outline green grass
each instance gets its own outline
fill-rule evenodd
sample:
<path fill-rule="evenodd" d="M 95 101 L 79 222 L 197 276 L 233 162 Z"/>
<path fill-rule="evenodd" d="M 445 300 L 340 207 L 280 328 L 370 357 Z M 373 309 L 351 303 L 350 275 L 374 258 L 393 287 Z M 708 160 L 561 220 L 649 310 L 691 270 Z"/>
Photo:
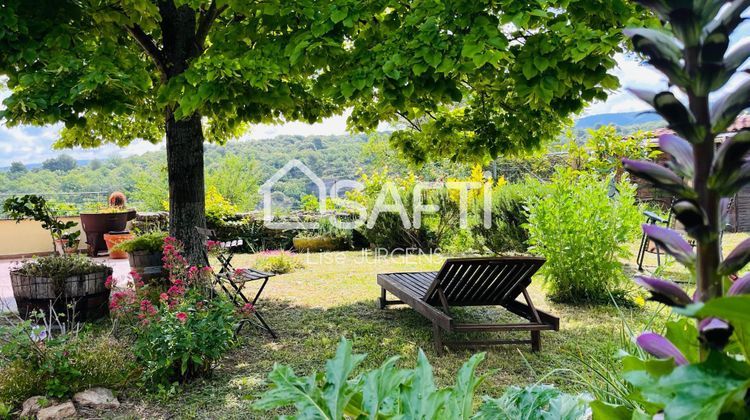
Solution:
<path fill-rule="evenodd" d="M 299 375 L 322 370 L 326 359 L 333 356 L 339 337 L 344 336 L 353 342 L 355 352 L 369 354 L 362 369 L 375 368 L 392 355 L 400 355 L 404 365 L 413 366 L 419 348 L 424 348 L 434 368 L 436 379 L 442 386 L 452 383 L 458 368 L 477 350 L 450 350 L 442 357 L 437 357 L 432 346 L 431 324 L 406 306 L 397 306 L 387 310 L 378 310 L 376 302 L 380 292 L 375 280 L 376 273 L 400 271 L 437 270 L 445 258 L 440 256 L 409 256 L 377 257 L 359 252 L 300 255 L 306 268 L 271 278 L 258 306 L 280 337 L 277 341 L 253 327 L 246 327 L 241 334 L 241 343 L 217 368 L 213 377 L 187 385 L 173 395 L 161 398 L 145 397 L 142 389 L 125 393 L 126 403 L 118 414 L 128 416 L 199 418 L 268 418 L 270 414 L 251 411 L 250 404 L 266 390 L 265 377 L 275 363 L 289 364 Z M 540 278 L 530 288 L 531 297 L 539 308 L 551 312 L 561 319 L 560 332 L 542 332 L 542 352 L 532 353 L 529 346 L 508 346 L 491 348 L 479 369 L 479 373 L 489 373 L 489 377 L 479 390 L 479 395 L 499 396 L 508 385 L 527 385 L 542 380 L 572 392 L 586 389 L 568 369 L 592 378 L 594 374 L 587 369 L 592 360 L 611 364 L 613 355 L 622 345 L 623 319 L 637 334 L 655 319 L 658 324 L 663 323 L 669 312 L 654 303 L 629 308 L 574 306 L 556 304 L 546 301 Z M 513 319 L 501 310 L 477 308 L 458 311 L 459 317 L 498 320 Z M 687 273 L 675 264 L 667 264 L 665 277 L 687 279 Z M 738 234 L 725 236 L 725 253 L 748 235 Z M 252 266 L 255 256 L 237 255 L 234 261 L 237 267 Z M 635 273 L 634 262 L 638 244 L 634 244 L 632 261 L 623 261 L 628 272 Z M 647 271 L 654 271 L 655 258 L 649 254 L 646 259 Z"/>

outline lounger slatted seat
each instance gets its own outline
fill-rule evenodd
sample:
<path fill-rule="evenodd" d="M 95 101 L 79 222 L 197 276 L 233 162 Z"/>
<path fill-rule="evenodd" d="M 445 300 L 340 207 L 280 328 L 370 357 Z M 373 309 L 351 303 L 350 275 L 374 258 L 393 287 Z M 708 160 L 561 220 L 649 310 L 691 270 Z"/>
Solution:
<path fill-rule="evenodd" d="M 442 354 L 444 345 L 481 346 L 500 344 L 531 344 L 533 351 L 539 351 L 541 347 L 540 330 L 559 330 L 559 319 L 535 308 L 526 289 L 531 282 L 531 278 L 545 262 L 544 258 L 526 257 L 482 257 L 449 259 L 438 272 L 414 272 L 377 274 L 377 283 L 381 288 L 380 309 L 395 304 L 406 304 L 433 322 L 434 343 L 437 353 Z M 457 323 L 451 313 L 450 308 L 461 306 L 500 306 L 530 322 L 526 323 L 500 324 L 492 323 L 480 324 Z M 455 332 L 530 331 L 531 340 L 494 340 L 449 342 L 443 340 L 443 331 Z M 395 296 L 398 300 L 387 300 L 386 292 Z M 524 302 L 516 300 L 521 295 Z"/>

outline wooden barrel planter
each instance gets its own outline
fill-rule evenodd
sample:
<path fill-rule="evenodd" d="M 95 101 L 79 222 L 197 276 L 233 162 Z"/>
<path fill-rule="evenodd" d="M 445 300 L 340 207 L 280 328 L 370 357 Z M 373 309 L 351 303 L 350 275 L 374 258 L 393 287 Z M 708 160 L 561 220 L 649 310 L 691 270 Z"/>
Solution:
<path fill-rule="evenodd" d="M 11 283 L 19 314 L 23 319 L 28 319 L 35 310 L 49 316 L 50 306 L 59 314 L 73 314 L 76 321 L 86 321 L 98 319 L 105 316 L 109 313 L 109 302 L 110 290 L 105 285 L 107 278 L 112 275 L 112 267 L 107 267 L 104 271 L 72 276 L 62 279 L 25 275 L 16 270 L 10 272 Z M 72 305 L 69 309 L 68 305 Z"/>
<path fill-rule="evenodd" d="M 142 279 L 146 283 L 166 277 L 166 274 L 163 269 L 163 252 L 159 252 L 155 253 L 150 251 L 133 251 L 128 253 L 128 257 L 131 270 L 136 272 Z"/>

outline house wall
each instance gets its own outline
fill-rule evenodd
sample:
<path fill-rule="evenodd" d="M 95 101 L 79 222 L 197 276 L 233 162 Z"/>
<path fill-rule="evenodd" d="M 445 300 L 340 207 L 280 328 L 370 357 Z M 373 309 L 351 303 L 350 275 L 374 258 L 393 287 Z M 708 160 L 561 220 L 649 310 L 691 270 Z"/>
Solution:
<path fill-rule="evenodd" d="M 24 220 L 18 223 L 13 220 L 0 219 L 0 258 L 13 258 L 30 257 L 36 255 L 50 254 L 54 251 L 51 239 L 48 231 L 42 228 L 40 223 L 32 220 Z M 79 224 L 76 230 L 80 230 L 80 217 L 63 217 L 59 220 L 66 221 L 73 221 Z M 85 237 L 82 233 L 79 247 L 82 251 L 86 249 Z"/>

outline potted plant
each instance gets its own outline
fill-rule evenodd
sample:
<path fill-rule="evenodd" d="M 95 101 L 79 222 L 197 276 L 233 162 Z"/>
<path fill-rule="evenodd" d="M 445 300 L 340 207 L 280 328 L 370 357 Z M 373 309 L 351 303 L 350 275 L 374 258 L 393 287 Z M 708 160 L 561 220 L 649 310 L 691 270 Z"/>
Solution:
<path fill-rule="evenodd" d="M 105 316 L 108 312 L 110 290 L 106 282 L 111 276 L 113 271 L 111 267 L 97 263 L 81 255 L 52 255 L 27 261 L 10 271 L 11 284 L 19 315 L 28 319 L 37 311 L 45 315 L 52 309 L 58 314 L 63 314 L 81 321 L 97 319 Z"/>
<path fill-rule="evenodd" d="M 136 236 L 132 239 L 117 244 L 113 250 L 127 253 L 131 269 L 140 275 L 145 281 L 159 277 L 162 277 L 164 240 L 167 236 L 167 232 L 155 231 Z"/>
<path fill-rule="evenodd" d="M 103 236 L 112 232 L 122 232 L 126 230 L 127 222 L 135 218 L 136 214 L 135 210 L 126 208 L 126 200 L 124 194 L 116 192 L 111 194 L 107 205 L 103 206 L 96 206 L 90 211 L 80 213 L 82 228 L 86 235 L 86 242 L 88 245 L 88 252 L 90 256 L 95 256 L 104 251 L 108 251 L 107 244 Z"/>
<path fill-rule="evenodd" d="M 59 220 L 57 212 L 54 206 L 41 196 L 35 195 L 25 195 L 21 196 L 14 196 L 6 199 L 3 205 L 3 210 L 7 215 L 18 223 L 23 220 L 29 218 L 41 223 L 42 228 L 49 231 L 52 241 L 53 251 L 62 254 L 68 254 L 76 252 L 78 250 L 80 231 L 72 231 L 78 224 L 73 221 L 64 221 Z"/>

